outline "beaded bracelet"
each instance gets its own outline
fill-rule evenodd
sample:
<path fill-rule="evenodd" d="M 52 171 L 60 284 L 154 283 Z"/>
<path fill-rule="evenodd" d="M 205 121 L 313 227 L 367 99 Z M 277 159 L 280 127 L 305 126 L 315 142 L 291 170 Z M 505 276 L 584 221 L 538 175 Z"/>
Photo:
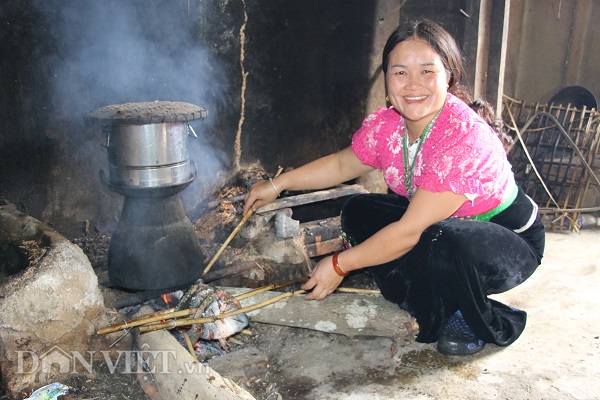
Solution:
<path fill-rule="evenodd" d="M 348 272 L 344 272 L 340 267 L 338 261 L 339 252 L 336 252 L 333 256 L 332 263 L 335 271 L 339 276 L 344 277 L 348 275 L 350 273 Z"/>

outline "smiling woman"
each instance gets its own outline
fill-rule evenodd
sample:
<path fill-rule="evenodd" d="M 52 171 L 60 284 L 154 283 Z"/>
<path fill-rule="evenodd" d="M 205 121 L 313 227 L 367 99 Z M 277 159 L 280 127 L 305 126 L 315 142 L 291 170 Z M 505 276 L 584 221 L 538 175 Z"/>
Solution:
<path fill-rule="evenodd" d="M 419 39 L 413 39 L 402 42 L 396 46 L 389 56 L 389 66 L 386 75 L 386 84 L 390 101 L 393 107 L 403 115 L 405 123 L 404 128 L 408 133 L 410 143 L 414 143 L 424 132 L 426 127 L 440 111 L 446 99 L 448 86 L 451 74 L 445 67 L 439 54 L 426 42 Z"/>
<path fill-rule="evenodd" d="M 382 60 L 391 107 L 379 109 L 365 118 L 362 127 L 354 133 L 351 146 L 278 176 L 271 181 L 280 190 L 322 189 L 353 179 L 374 169 L 381 169 L 391 194 L 362 194 L 350 198 L 341 211 L 341 229 L 347 250 L 321 260 L 313 270 L 303 289 L 311 290 L 306 299 L 323 299 L 335 290 L 349 272 L 367 267 L 385 298 L 397 304 L 417 319 L 419 330 L 416 340 L 422 342 L 437 342 L 437 349 L 444 354 L 465 355 L 478 353 L 487 342 L 506 347 L 516 340 L 524 329 L 527 314 L 486 297 L 513 288 L 529 277 L 541 262 L 544 246 L 544 230 L 535 205 L 517 186 L 501 140 L 502 131 L 496 123 L 492 108 L 483 100 L 473 102 L 469 94 L 459 85 L 463 70 L 460 52 L 452 36 L 436 23 L 425 20 L 401 25 L 390 36 L 384 48 Z M 246 196 L 245 212 L 276 199 L 269 180 L 254 185 Z"/>

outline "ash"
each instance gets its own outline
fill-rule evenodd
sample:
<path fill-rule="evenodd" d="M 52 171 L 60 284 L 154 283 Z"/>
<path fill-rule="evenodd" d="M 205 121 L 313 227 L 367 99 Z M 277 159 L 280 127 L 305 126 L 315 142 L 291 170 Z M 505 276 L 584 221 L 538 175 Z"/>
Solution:
<path fill-rule="evenodd" d="M 110 244 L 111 235 L 107 234 L 98 234 L 94 235 L 87 235 L 83 237 L 73 239 L 72 242 L 76 245 L 81 248 L 84 253 L 88 258 L 91 264 L 94 269 L 100 268 L 106 269 L 107 264 L 108 252 Z"/>

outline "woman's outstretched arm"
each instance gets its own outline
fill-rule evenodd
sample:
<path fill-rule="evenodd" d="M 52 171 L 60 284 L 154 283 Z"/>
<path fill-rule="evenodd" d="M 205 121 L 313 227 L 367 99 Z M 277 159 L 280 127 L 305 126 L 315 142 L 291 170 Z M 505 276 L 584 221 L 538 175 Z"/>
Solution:
<path fill-rule="evenodd" d="M 250 189 L 245 198 L 244 214 L 251 209 L 256 209 L 274 200 L 284 190 L 315 190 L 328 188 L 358 177 L 373 170 L 373 167 L 363 164 L 350 146 L 338 152 L 328 155 L 308 163 L 300 167 L 280 175 L 272 180 L 272 184 L 268 181 L 261 181 L 257 183 Z"/>

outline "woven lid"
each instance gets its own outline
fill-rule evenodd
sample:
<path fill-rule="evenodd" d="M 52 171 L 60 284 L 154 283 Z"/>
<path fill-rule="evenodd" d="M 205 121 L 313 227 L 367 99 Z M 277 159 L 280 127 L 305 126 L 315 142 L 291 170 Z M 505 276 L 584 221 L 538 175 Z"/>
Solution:
<path fill-rule="evenodd" d="M 194 120 L 203 119 L 209 115 L 205 108 L 192 104 L 183 102 L 161 101 L 155 101 L 153 102 L 144 102 L 128 103 L 111 105 L 99 108 L 87 114 L 85 120 L 87 124 L 94 124 L 98 123 L 106 125 L 141 125 L 159 123 L 164 123 L 187 122 Z"/>

